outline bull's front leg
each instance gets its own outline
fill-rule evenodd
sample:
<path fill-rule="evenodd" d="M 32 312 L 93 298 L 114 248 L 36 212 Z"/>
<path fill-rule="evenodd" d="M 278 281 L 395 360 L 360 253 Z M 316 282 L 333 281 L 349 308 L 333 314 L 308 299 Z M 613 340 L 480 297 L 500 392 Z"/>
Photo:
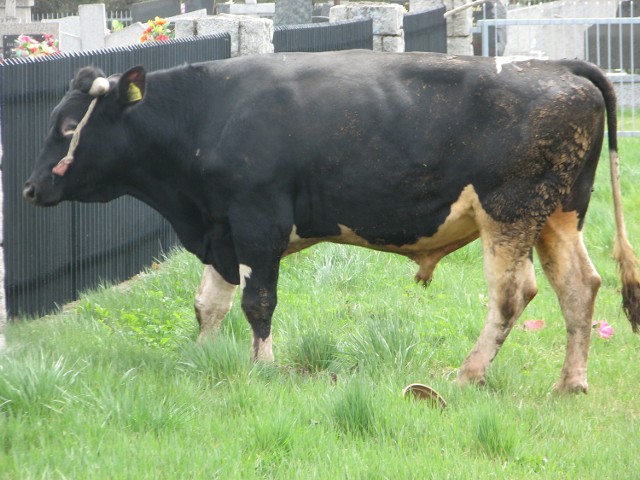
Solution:
<path fill-rule="evenodd" d="M 263 262 L 244 264 L 240 264 L 240 277 L 242 292 L 242 309 L 253 331 L 253 341 L 250 358 L 254 361 L 273 362 L 274 358 L 272 350 L 271 327 L 272 316 L 277 303 L 277 282 L 279 266 L 279 262 L 275 261 L 266 266 Z"/>
<path fill-rule="evenodd" d="M 242 292 L 242 309 L 252 329 L 253 337 L 251 359 L 255 361 L 272 362 L 274 358 L 272 350 L 271 327 L 272 316 L 277 305 L 277 288 L 280 260 L 288 243 L 291 224 L 279 227 L 270 223 L 272 215 L 268 215 L 251 208 L 242 211 L 239 221 L 232 224 L 234 244 L 239 266 L 239 279 Z M 274 207 L 274 212 L 279 210 Z"/>
<path fill-rule="evenodd" d="M 232 306 L 234 296 L 237 286 L 227 282 L 223 278 L 212 265 L 206 265 L 204 269 L 200 285 L 196 294 L 194 306 L 196 316 L 200 326 L 200 332 L 198 338 L 199 342 L 209 339 L 214 339 L 220 328 L 221 323 L 223 319 L 230 310 Z"/>

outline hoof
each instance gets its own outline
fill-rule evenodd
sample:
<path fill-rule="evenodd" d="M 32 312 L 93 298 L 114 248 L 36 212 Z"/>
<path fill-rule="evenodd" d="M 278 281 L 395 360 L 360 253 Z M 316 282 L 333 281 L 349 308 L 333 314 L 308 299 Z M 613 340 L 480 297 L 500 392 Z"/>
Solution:
<path fill-rule="evenodd" d="M 463 371 L 461 370 L 458 375 L 456 379 L 456 384 L 461 387 L 465 386 L 472 385 L 480 387 L 484 387 L 486 383 L 485 378 L 483 374 L 473 374 L 467 371 Z"/>
<path fill-rule="evenodd" d="M 581 394 L 579 393 L 588 394 L 588 385 L 586 380 L 582 380 L 584 381 L 576 382 L 560 381 L 554 385 L 554 392 L 560 394 Z"/>
<path fill-rule="evenodd" d="M 205 343 L 209 341 L 213 341 L 217 336 L 218 330 L 213 331 L 211 330 L 203 330 L 205 331 L 200 331 L 196 341 L 199 344 Z"/>

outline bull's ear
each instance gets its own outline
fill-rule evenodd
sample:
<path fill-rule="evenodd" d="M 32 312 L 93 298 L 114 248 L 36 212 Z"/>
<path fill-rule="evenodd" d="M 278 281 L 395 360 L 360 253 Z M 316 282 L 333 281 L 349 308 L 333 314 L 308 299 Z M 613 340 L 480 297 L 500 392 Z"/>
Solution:
<path fill-rule="evenodd" d="M 132 105 L 143 99 L 145 91 L 146 77 L 146 73 L 143 66 L 136 66 L 127 71 L 126 73 L 122 74 L 118 82 L 119 99 L 126 105 Z"/>

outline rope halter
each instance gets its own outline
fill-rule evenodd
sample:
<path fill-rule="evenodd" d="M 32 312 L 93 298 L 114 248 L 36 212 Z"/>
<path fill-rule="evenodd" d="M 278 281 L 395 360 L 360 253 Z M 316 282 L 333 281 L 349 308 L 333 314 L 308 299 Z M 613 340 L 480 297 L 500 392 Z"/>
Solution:
<path fill-rule="evenodd" d="M 52 169 L 52 173 L 62 177 L 66 172 L 69 167 L 74 161 L 74 154 L 80 139 L 80 135 L 82 130 L 88 121 L 97 102 L 98 98 L 108 93 L 110 86 L 108 79 L 101 77 L 94 78 L 94 80 L 88 94 L 93 97 L 93 99 L 90 104 L 87 111 L 75 129 L 66 156 L 61 159 L 56 166 Z"/>

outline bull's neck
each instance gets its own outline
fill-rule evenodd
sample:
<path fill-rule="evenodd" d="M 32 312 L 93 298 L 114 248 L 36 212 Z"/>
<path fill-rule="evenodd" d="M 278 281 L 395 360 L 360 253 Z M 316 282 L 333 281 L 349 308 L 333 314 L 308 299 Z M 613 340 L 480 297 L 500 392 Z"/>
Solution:
<path fill-rule="evenodd" d="M 141 105 L 133 121 L 131 144 L 135 145 L 132 162 L 133 167 L 127 180 L 129 186 L 128 193 L 144 202 L 160 213 L 171 224 L 184 246 L 199 257 L 203 255 L 203 240 L 211 221 L 211 190 L 215 189 L 203 179 L 202 173 L 205 169 L 204 160 L 199 154 L 194 139 L 200 136 L 199 127 L 181 114 L 172 115 L 170 109 L 160 111 L 152 105 Z"/>

